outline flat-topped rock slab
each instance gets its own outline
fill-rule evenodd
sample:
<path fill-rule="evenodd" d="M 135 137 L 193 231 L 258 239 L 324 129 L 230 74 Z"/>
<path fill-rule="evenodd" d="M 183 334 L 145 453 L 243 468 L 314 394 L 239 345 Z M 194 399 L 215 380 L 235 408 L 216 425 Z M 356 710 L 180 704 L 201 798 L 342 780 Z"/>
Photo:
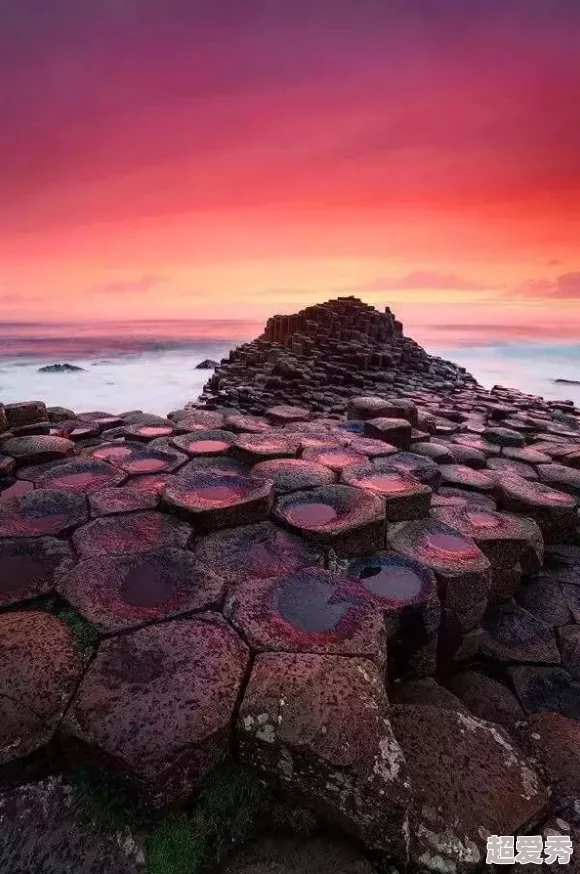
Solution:
<path fill-rule="evenodd" d="M 430 487 L 425 485 L 413 476 L 395 468 L 378 468 L 368 462 L 366 464 L 349 467 L 344 470 L 341 476 L 341 480 L 344 484 L 377 494 L 384 500 L 385 508 L 386 521 L 397 522 L 429 516 L 432 491 Z"/>
<path fill-rule="evenodd" d="M 60 579 L 59 593 L 82 615 L 103 634 L 110 634 L 184 614 L 221 606 L 225 586 L 224 580 L 198 562 L 192 552 L 167 547 L 146 552 L 111 557 L 103 556 L 82 561 Z"/>
<path fill-rule="evenodd" d="M 277 494 L 285 494 L 303 489 L 323 486 L 335 483 L 338 475 L 329 467 L 322 464 L 307 460 L 303 457 L 299 459 L 274 459 L 258 463 L 251 470 L 251 477 L 273 481 Z"/>
<path fill-rule="evenodd" d="M 84 496 L 73 492 L 45 489 L 33 491 L 0 501 L 0 537 L 12 537 L 57 536 L 84 523 L 88 518 L 88 506 Z"/>
<path fill-rule="evenodd" d="M 103 642 L 83 679 L 61 728 L 66 751 L 74 761 L 104 763 L 130 777 L 153 806 L 160 808 L 186 800 L 192 791 L 227 753 L 235 707 L 248 663 L 248 650 L 233 630 L 220 622 L 186 619 L 150 626 Z"/>
<path fill-rule="evenodd" d="M 161 496 L 162 506 L 194 524 L 197 530 L 207 532 L 216 529 L 260 521 L 266 518 L 273 504 L 274 498 L 274 483 L 270 480 L 266 480 L 211 469 L 199 470 L 188 468 L 168 485 Z"/>
<path fill-rule="evenodd" d="M 116 467 L 104 461 L 84 458 L 74 458 L 76 459 L 53 465 L 33 480 L 37 488 L 50 489 L 87 493 L 107 487 L 117 486 L 126 481 L 127 475 Z"/>
<path fill-rule="evenodd" d="M 62 458 L 71 455 L 75 452 L 75 443 L 62 437 L 46 435 L 32 435 L 30 436 L 14 437 L 7 440 L 1 445 L 3 453 L 15 459 L 19 465 L 40 463 Z"/>
<path fill-rule="evenodd" d="M 489 561 L 483 554 L 474 540 L 463 535 L 451 526 L 432 520 L 401 523 L 388 532 L 388 543 L 393 550 L 432 569 L 440 581 L 443 601 L 448 608 L 463 612 L 485 600 L 489 591 L 491 578 Z"/>
<path fill-rule="evenodd" d="M 72 551 L 67 542 L 50 537 L 22 538 L 0 540 L 0 608 L 48 594 L 54 590 L 59 575 L 70 569 L 74 560 Z"/>
<path fill-rule="evenodd" d="M 364 490 L 344 485 L 333 485 L 325 487 L 298 492 L 280 498 L 274 509 L 274 517 L 310 541 L 319 545 L 332 547 L 342 555 L 357 555 L 383 548 L 385 532 L 385 508 L 383 499 L 378 495 Z"/>
<path fill-rule="evenodd" d="M 229 588 L 234 588 L 246 580 L 276 577 L 300 568 L 324 563 L 324 553 L 314 545 L 267 521 L 256 524 L 238 527 L 210 534 L 197 540 L 195 546 L 195 554 L 199 561 L 212 571 L 225 579 Z"/>
<path fill-rule="evenodd" d="M 144 511 L 135 513 L 99 518 L 78 529 L 73 536 L 73 545 L 81 558 L 139 552 L 146 552 L 153 549 L 165 547 L 186 548 L 193 532 L 189 525 L 167 514 L 154 511 Z"/>
<path fill-rule="evenodd" d="M 352 655 L 368 658 L 381 667 L 385 666 L 387 637 L 382 616 L 375 606 L 366 589 L 355 579 L 317 567 L 301 568 L 272 578 L 247 580 L 232 590 L 225 607 L 225 614 L 239 631 L 255 652 L 273 651 Z"/>
<path fill-rule="evenodd" d="M 187 455 L 177 450 L 161 449 L 142 442 L 114 442 L 103 444 L 85 451 L 93 458 L 105 461 L 130 475 L 171 473 L 186 463 L 188 459 Z"/>
<path fill-rule="evenodd" d="M 82 667 L 81 660 L 69 628 L 58 618 L 46 612 L 26 611 L 0 614 L 0 768 L 39 751 L 51 741 L 78 682 Z"/>
<path fill-rule="evenodd" d="M 199 457 L 217 456 L 226 454 L 236 439 L 236 433 L 224 430 L 214 429 L 212 430 L 198 430 L 173 437 L 172 442 L 176 448 L 190 457 L 194 458 Z"/>

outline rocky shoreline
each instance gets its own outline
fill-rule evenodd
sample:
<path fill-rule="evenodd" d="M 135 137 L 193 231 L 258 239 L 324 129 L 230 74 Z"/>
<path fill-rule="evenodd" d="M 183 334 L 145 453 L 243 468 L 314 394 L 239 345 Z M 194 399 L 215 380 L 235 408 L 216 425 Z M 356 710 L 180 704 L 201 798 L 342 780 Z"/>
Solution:
<path fill-rule="evenodd" d="M 210 377 L 202 399 L 164 417 L 137 412 L 75 412 L 34 401 L 0 407 L 0 835 L 0 872 L 25 872 L 26 830 L 20 827 L 27 810 L 44 810 L 46 831 L 69 812 L 61 776 L 89 766 L 126 778 L 155 817 L 185 806 L 223 762 L 236 762 L 287 798 L 359 840 L 372 858 L 403 870 L 459 873 L 486 869 L 486 838 L 491 835 L 570 835 L 577 854 L 580 829 L 580 412 L 570 401 L 550 401 L 498 386 L 487 392 L 461 367 L 431 357 L 408 337 L 395 317 L 348 297 L 269 321 L 262 337 L 233 351 Z M 62 828 L 39 872 L 58 872 L 57 857 L 89 854 L 69 870 L 84 873 L 154 870 L 139 840 L 115 837 L 101 857 L 86 833 Z"/>

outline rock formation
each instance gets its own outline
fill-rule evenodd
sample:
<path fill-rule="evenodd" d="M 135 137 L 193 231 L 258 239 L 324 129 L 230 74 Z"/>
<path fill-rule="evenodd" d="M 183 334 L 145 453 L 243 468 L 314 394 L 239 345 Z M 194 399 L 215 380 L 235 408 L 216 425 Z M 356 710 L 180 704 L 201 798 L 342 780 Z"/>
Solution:
<path fill-rule="evenodd" d="M 443 388 L 450 385 L 472 385 L 476 382 L 463 368 L 427 354 L 421 346 L 403 334 L 403 327 L 388 307 L 382 313 L 351 295 L 312 306 L 290 316 L 276 315 L 268 320 L 263 334 L 253 342 L 243 344 L 231 352 L 228 359 L 222 362 L 204 388 L 204 396 L 209 404 L 229 404 L 258 415 L 275 404 L 299 404 L 312 411 L 344 412 L 350 397 L 362 394 L 391 393 L 400 388 L 424 387 Z"/>
<path fill-rule="evenodd" d="M 124 775 L 155 810 L 182 804 L 220 761 L 234 756 L 402 870 L 465 872 L 485 869 L 486 835 L 578 834 L 580 687 L 580 412 L 570 401 L 548 401 L 498 386 L 487 392 L 459 368 L 433 359 L 406 338 L 394 318 L 348 299 L 270 320 L 263 338 L 236 351 L 214 376 L 219 382 L 205 407 L 195 403 L 162 417 L 142 413 L 74 412 L 31 402 L 0 407 L 0 775 L 28 787 L 4 792 L 0 814 L 45 791 L 36 777 L 94 763 Z M 0 860 L 12 872 L 31 850 L 8 819 L 9 853 Z M 87 658 L 64 621 L 71 609 L 84 620 L 95 643 Z M 316 402 L 312 382 L 325 374 L 342 402 Z M 272 371 L 299 361 L 302 377 L 293 380 Z"/>

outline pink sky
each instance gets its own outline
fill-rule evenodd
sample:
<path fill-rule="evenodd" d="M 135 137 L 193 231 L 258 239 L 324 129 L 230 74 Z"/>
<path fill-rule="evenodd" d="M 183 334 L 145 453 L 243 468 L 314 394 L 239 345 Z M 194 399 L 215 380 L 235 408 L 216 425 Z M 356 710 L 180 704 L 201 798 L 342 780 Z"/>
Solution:
<path fill-rule="evenodd" d="M 311 0 L 100 0 L 21 0 L 0 10 L 0 321 L 92 321 L 96 319 L 242 319 L 260 322 L 273 312 L 293 310 L 340 293 L 357 294 L 377 306 L 391 305 L 417 339 L 540 336 L 576 339 L 580 318 L 580 7 L 574 0 Z"/>

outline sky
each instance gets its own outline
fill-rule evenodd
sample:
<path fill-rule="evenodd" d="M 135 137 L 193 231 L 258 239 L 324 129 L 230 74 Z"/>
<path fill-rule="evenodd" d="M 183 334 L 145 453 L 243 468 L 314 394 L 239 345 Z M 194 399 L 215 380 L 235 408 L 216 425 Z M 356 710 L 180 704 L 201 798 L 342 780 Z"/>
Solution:
<path fill-rule="evenodd" d="M 290 312 L 340 294 L 353 294 L 380 308 L 390 304 L 410 334 L 423 342 L 481 342 L 543 336 L 568 342 L 578 337 L 580 326 L 580 9 L 578 0 L 57 0 L 0 0 L 0 321 L 17 323 L 91 322 L 146 320 L 154 325 L 209 318 L 237 337 L 236 319 L 258 324 L 276 312 Z"/>

